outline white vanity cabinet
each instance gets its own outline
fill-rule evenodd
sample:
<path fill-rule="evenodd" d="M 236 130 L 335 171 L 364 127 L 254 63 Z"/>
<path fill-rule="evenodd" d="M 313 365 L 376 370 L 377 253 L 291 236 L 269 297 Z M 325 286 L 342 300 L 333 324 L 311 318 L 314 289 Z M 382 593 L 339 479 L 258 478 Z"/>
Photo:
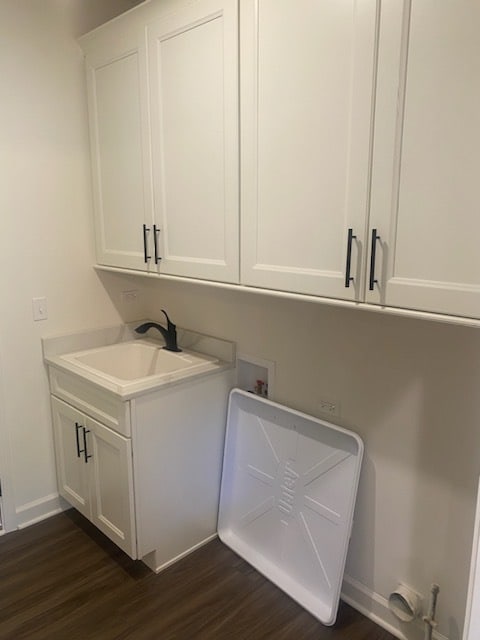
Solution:
<path fill-rule="evenodd" d="M 367 283 L 366 301 L 370 303 L 480 318 L 480 256 L 478 245 L 480 234 L 480 216 L 478 190 L 478 175 L 480 164 L 480 85 L 478 81 L 480 52 L 480 4 L 474 0 L 460 0 L 454 3 L 430 0 L 383 3 L 380 24 L 369 244 L 376 250 L 375 260 L 368 259 L 372 284 Z"/>
<path fill-rule="evenodd" d="M 328 0 L 324 2 L 272 0 L 242 0 L 240 7 L 241 84 L 242 265 L 241 278 L 243 284 L 313 295 L 358 300 L 363 296 L 363 268 L 368 211 L 369 159 L 373 105 L 377 3 L 373 0 L 363 2 Z"/>
<path fill-rule="evenodd" d="M 136 426 L 134 432 L 134 474 L 138 536 L 138 555 L 153 571 L 159 571 L 192 550 L 216 536 L 219 498 L 228 397 L 233 384 L 233 371 L 203 377 L 135 398 L 131 416 Z"/>
<path fill-rule="evenodd" d="M 135 533 L 132 458 L 131 439 L 123 436 L 55 397 L 51 399 L 59 493 L 132 558 L 137 558 Z"/>
<path fill-rule="evenodd" d="M 154 571 L 158 571 L 216 536 L 219 495 L 228 394 L 233 385 L 233 369 L 224 362 L 216 365 L 218 370 L 161 386 L 151 391 L 143 391 L 124 398 L 68 370 L 68 364 L 56 365 L 50 360 L 49 371 L 57 474 L 59 493 L 132 558 L 141 559 Z"/>

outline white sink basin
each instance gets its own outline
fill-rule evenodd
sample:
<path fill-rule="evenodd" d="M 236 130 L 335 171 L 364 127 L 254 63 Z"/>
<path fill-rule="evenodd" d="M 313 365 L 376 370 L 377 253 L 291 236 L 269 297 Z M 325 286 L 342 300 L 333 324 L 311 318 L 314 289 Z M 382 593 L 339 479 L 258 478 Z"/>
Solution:
<path fill-rule="evenodd" d="M 186 351 L 177 353 L 165 350 L 155 342 L 140 339 L 127 342 L 119 343 L 61 356 L 63 360 L 97 375 L 105 376 L 120 381 L 136 381 L 155 376 L 164 377 L 181 377 L 210 368 L 212 364 L 219 361 L 215 358 Z"/>

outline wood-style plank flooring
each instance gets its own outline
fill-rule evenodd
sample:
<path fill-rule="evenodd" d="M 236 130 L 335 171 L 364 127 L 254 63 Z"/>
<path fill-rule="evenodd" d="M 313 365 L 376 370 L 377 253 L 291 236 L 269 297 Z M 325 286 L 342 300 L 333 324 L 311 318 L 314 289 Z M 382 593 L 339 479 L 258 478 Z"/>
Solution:
<path fill-rule="evenodd" d="M 375 625 L 342 602 L 335 627 L 325 627 L 220 542 L 215 540 L 158 575 L 153 574 L 140 562 L 132 561 L 73 509 L 28 528 L 0 537 L 0 640 L 44 639 L 49 640 L 267 640 L 394 640 L 393 636 Z"/>

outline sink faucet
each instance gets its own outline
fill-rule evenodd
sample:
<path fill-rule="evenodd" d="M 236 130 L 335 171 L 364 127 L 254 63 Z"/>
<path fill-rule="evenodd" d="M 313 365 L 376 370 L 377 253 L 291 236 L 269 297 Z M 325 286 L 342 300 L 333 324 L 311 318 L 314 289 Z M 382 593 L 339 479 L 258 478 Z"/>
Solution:
<path fill-rule="evenodd" d="M 141 325 L 136 328 L 135 331 L 140 334 L 144 334 L 151 328 L 157 329 L 162 335 L 166 344 L 163 348 L 170 351 L 179 352 L 183 351 L 177 346 L 177 340 L 176 325 L 171 322 L 165 310 L 162 310 L 167 320 L 167 328 L 166 328 L 159 324 L 154 322 L 148 322 Z"/>

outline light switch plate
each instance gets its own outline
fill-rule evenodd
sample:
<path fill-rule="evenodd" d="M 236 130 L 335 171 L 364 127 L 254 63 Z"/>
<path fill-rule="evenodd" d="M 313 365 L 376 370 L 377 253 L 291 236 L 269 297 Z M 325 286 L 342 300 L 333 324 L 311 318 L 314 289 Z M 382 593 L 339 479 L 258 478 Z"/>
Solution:
<path fill-rule="evenodd" d="M 46 320 L 48 318 L 47 299 L 46 297 L 39 297 L 37 298 L 33 298 L 32 301 L 33 317 L 34 321 Z"/>

